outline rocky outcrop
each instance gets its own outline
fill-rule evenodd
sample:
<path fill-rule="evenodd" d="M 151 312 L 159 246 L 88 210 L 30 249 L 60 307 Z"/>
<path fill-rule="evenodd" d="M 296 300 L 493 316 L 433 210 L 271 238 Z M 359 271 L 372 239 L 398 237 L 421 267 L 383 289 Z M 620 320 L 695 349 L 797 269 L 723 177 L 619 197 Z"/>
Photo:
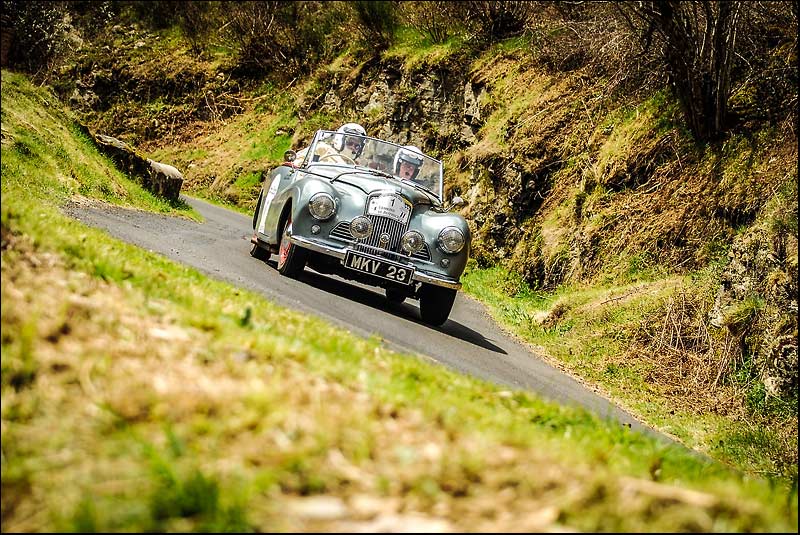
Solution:
<path fill-rule="evenodd" d="M 798 385 L 797 313 L 798 247 L 797 236 L 783 229 L 776 230 L 767 225 L 757 225 L 734 240 L 729 256 L 729 264 L 721 278 L 721 285 L 711 312 L 710 323 L 717 328 L 727 328 L 735 335 L 743 337 L 749 353 L 753 355 L 762 380 L 768 394 L 774 396 L 795 392 Z"/>
<path fill-rule="evenodd" d="M 313 99 L 305 104 L 309 111 L 315 108 L 337 116 L 359 116 L 370 134 L 402 144 L 410 144 L 422 147 L 426 150 L 462 147 L 475 141 L 474 132 L 468 127 L 477 123 L 473 116 L 477 115 L 476 97 L 483 88 L 476 89 L 468 112 L 460 95 L 465 94 L 464 81 L 465 75 L 459 65 L 442 64 L 425 72 L 407 73 L 390 61 L 370 68 L 365 67 L 358 70 L 358 74 L 336 73 L 328 82 L 330 89 L 319 99 Z"/>
<path fill-rule="evenodd" d="M 184 178 L 181 172 L 173 166 L 155 161 L 145 157 L 128 144 L 113 137 L 100 134 L 95 134 L 92 138 L 100 151 L 112 159 L 117 167 L 128 174 L 140 183 L 147 190 L 173 201 L 178 199 Z"/>
<path fill-rule="evenodd" d="M 322 111 L 337 117 L 360 117 L 370 134 L 401 143 L 411 143 L 432 152 L 451 153 L 464 149 L 454 164 L 470 174 L 459 193 L 470 201 L 465 213 L 473 229 L 473 257 L 489 265 L 508 258 L 510 267 L 536 288 L 553 289 L 570 277 L 596 274 L 605 258 L 600 244 L 618 231 L 612 225 L 597 226 L 607 214 L 600 214 L 596 199 L 590 207 L 598 213 L 589 212 L 585 205 L 594 188 L 587 185 L 577 194 L 568 185 L 555 190 L 567 212 L 572 197 L 573 218 L 552 219 L 549 227 L 524 225 L 545 206 L 562 168 L 571 165 L 574 171 L 559 175 L 558 180 L 566 184 L 590 176 L 595 183 L 598 162 L 607 146 L 614 147 L 610 129 L 592 138 L 591 124 L 580 125 L 574 116 L 574 102 L 583 102 L 581 110 L 592 122 L 595 110 L 587 107 L 591 94 L 582 92 L 584 79 L 553 80 L 544 85 L 537 76 L 519 77 L 518 83 L 529 83 L 541 93 L 537 101 L 538 112 L 508 116 L 502 145 L 488 140 L 479 131 L 491 117 L 494 100 L 507 97 L 490 84 L 492 73 L 465 72 L 461 65 L 443 63 L 424 71 L 408 72 L 388 61 L 374 67 L 335 72 L 326 81 L 328 91 L 305 103 L 305 112 Z M 798 381 L 797 318 L 797 236 L 785 232 L 776 234 L 772 225 L 755 226 L 731 245 L 730 263 L 724 274 L 711 323 L 720 329 L 727 329 L 742 342 L 742 353 L 751 356 L 769 395 L 778 396 L 796 391 Z M 609 172 L 603 177 L 610 194 L 623 208 L 654 189 L 636 191 L 646 180 L 668 184 L 669 174 L 658 175 L 654 169 L 677 152 L 671 137 L 655 136 L 623 142 L 637 145 L 625 154 L 631 160 L 616 174 Z M 657 246 L 668 250 L 669 226 L 664 226 L 663 236 L 656 236 Z M 656 152 L 647 144 L 672 147 L 670 152 Z M 577 147 L 573 154 L 562 149 L 572 144 Z M 660 197 L 655 193 L 652 202 L 658 205 Z M 632 121 L 628 127 L 645 128 Z"/>

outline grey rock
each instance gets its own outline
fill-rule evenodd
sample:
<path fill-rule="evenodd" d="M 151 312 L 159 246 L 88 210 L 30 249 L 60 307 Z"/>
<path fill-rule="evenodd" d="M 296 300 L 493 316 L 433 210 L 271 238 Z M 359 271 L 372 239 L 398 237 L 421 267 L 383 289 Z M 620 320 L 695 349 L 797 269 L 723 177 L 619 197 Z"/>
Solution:
<path fill-rule="evenodd" d="M 146 189 L 157 195 L 173 201 L 178 199 L 184 178 L 181 172 L 173 166 L 151 160 L 142 155 L 126 142 L 101 134 L 97 134 L 91 137 L 100 151 L 111 159 L 118 168 L 136 180 Z"/>

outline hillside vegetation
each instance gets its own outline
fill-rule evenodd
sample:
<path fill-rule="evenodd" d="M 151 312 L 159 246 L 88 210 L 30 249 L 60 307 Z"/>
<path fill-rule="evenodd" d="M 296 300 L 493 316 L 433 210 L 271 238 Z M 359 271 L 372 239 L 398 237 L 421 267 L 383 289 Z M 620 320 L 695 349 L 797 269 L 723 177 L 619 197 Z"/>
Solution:
<path fill-rule="evenodd" d="M 527 393 L 508 391 L 383 348 L 378 340 L 361 340 L 320 320 L 308 318 L 131 245 L 121 243 L 62 214 L 65 204 L 110 202 L 153 210 L 161 204 L 111 167 L 58 106 L 53 94 L 33 87 L 24 77 L 3 72 L 2 213 L 2 526 L 4 532 L 65 531 L 422 531 L 790 531 L 797 522 L 797 506 L 789 487 L 753 477 L 578 410 L 542 401 Z M 168 212 L 192 217 L 185 208 L 164 208 Z"/>
<path fill-rule="evenodd" d="M 185 172 L 184 191 L 251 213 L 264 173 L 281 161 L 284 149 L 301 147 L 315 130 L 357 120 L 372 134 L 419 146 L 445 161 L 447 196 L 462 195 L 475 241 L 463 289 L 485 302 L 499 323 L 567 370 L 649 423 L 692 447 L 757 478 L 767 476 L 795 502 L 797 481 L 797 7 L 791 2 L 598 3 L 488 2 L 334 2 L 248 3 L 185 2 L 179 11 L 172 2 L 4 3 L 17 17 L 11 63 L 51 86 L 93 131 L 118 136 Z M 4 457 L 6 439 L 7 347 L 30 347 L 37 334 L 6 316 L 10 271 L 9 256 L 4 252 L 3 281 Z M 48 186 L 45 195 L 63 203 L 64 191 L 135 204 L 135 194 L 96 178 L 97 172 L 79 173 L 73 188 Z M 666 513 L 649 511 L 647 524 L 634 514 L 628 523 L 624 506 L 606 523 L 599 518 L 576 524 L 559 510 L 556 524 L 591 530 L 652 530 Z M 27 156 L 22 145 L 10 141 L 7 78 L 3 78 L 3 232 L 17 224 L 7 201 L 7 153 Z M 513 529 L 491 516 L 485 525 L 455 522 L 461 513 L 395 501 L 392 511 L 427 511 L 461 529 Z M 691 523 L 663 526 L 664 530 L 762 530 L 767 524 Z M 45 29 L 52 46 L 13 55 Z M 127 273 L 124 267 L 85 268 L 105 280 Z M 714 48 L 693 47 L 704 29 L 718 31 Z M 450 497 L 474 494 L 435 479 L 435 486 Z M 534 421 L 519 404 L 500 404 L 522 422 Z M 216 519 L 241 512 L 234 505 L 214 502 Z M 713 65 L 703 72 L 683 71 L 681 59 L 696 57 L 690 65 Z M 58 176 L 70 176 L 67 156 L 56 153 Z M 98 527 L 121 520 L 99 519 L 87 503 L 81 506 Z M 697 76 L 714 77 L 716 90 L 692 85 Z M 313 478 L 322 467 L 309 460 L 302 472 Z M 796 530 L 796 505 L 782 516 Z M 660 479 L 660 459 L 649 465 L 650 477 Z M 405 498 L 410 484 L 383 495 Z M 218 488 L 202 469 L 197 483 Z M 436 385 L 443 370 L 421 374 Z M 590 451 L 607 461 L 602 442 Z M 25 227 L 37 253 L 38 233 Z M 467 489 L 486 479 L 468 475 Z M 16 489 L 35 488 L 22 476 Z M 6 339 L 7 326 L 24 336 Z M 35 360 L 25 356 L 22 377 Z M 299 494 L 326 494 L 317 487 Z M 183 489 L 174 473 L 170 485 Z M 386 414 L 370 413 L 384 423 Z"/>

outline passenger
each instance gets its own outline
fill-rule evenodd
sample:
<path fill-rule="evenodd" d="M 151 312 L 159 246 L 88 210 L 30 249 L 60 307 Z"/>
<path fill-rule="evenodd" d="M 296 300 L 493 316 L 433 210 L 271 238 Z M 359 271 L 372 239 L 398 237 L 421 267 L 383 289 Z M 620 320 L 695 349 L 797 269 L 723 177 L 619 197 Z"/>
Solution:
<path fill-rule="evenodd" d="M 408 145 L 398 150 L 394 160 L 394 174 L 404 180 L 416 179 L 419 173 L 423 163 L 423 158 L 421 150 L 414 145 Z"/>

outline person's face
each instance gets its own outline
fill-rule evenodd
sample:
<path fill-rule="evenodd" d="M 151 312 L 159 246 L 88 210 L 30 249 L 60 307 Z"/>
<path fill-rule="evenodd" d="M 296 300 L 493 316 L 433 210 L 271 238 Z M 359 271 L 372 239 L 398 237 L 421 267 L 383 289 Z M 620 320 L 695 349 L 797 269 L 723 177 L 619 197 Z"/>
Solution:
<path fill-rule="evenodd" d="M 353 138 L 345 138 L 345 149 L 350 151 L 353 154 L 358 154 L 361 148 L 361 144 L 359 139 Z"/>
<path fill-rule="evenodd" d="M 401 160 L 400 167 L 400 177 L 404 179 L 409 179 L 413 177 L 416 167 L 412 164 Z"/>

